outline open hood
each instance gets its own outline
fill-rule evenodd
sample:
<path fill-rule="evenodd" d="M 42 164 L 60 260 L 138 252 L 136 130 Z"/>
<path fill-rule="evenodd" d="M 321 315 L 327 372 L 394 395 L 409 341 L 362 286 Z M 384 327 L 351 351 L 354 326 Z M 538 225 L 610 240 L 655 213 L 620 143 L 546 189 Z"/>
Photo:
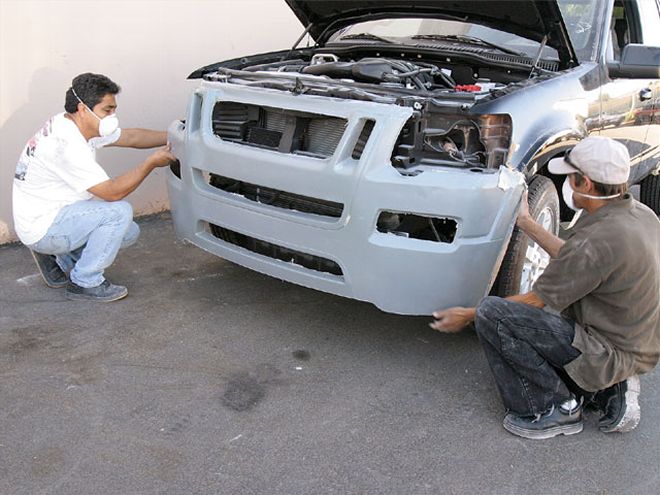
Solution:
<path fill-rule="evenodd" d="M 387 17 L 433 17 L 475 23 L 511 33 L 540 42 L 547 35 L 547 44 L 557 50 L 562 61 L 567 65 L 577 60 L 556 0 L 375 0 L 335 0 L 329 1 L 307 0 L 285 0 L 289 6 L 311 35 L 319 44 L 324 44 L 331 34 L 342 28 L 355 23 Z"/>

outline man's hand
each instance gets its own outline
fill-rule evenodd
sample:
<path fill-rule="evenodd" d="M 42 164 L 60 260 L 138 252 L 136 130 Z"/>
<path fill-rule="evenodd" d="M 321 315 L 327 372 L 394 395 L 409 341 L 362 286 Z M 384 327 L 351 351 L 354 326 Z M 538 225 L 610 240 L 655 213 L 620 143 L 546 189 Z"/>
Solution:
<path fill-rule="evenodd" d="M 516 224 L 521 230 L 525 231 L 528 226 L 534 221 L 530 214 L 528 203 L 528 194 L 526 190 L 522 196 L 519 210 L 516 222 Z"/>
<path fill-rule="evenodd" d="M 167 146 L 154 152 L 145 160 L 152 169 L 160 167 L 168 166 L 172 162 L 178 160 L 170 151 L 170 147 L 168 144 Z"/>
<path fill-rule="evenodd" d="M 560 249 L 564 245 L 565 241 L 548 231 L 531 216 L 528 203 L 528 194 L 526 190 L 522 196 L 516 223 L 517 227 L 528 236 L 550 255 L 553 259 L 558 257 Z"/>
<path fill-rule="evenodd" d="M 167 166 L 172 161 L 177 159 L 169 150 L 169 145 L 152 154 L 143 162 L 133 169 L 116 178 L 109 179 L 88 189 L 90 193 L 106 201 L 116 201 L 121 200 L 137 188 L 143 181 L 155 168 Z"/>
<path fill-rule="evenodd" d="M 433 312 L 434 322 L 430 323 L 429 326 L 434 329 L 446 333 L 457 333 L 474 320 L 476 312 L 475 308 L 454 307 L 446 310 Z"/>

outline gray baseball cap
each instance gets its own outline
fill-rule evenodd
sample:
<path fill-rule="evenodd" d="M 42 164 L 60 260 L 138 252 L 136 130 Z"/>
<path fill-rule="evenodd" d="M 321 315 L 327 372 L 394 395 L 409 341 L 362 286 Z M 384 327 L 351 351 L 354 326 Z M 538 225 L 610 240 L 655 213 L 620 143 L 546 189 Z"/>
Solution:
<path fill-rule="evenodd" d="M 599 136 L 590 136 L 581 141 L 562 157 L 551 159 L 548 164 L 549 171 L 554 174 L 561 175 L 580 173 L 601 184 L 616 185 L 626 183 L 630 173 L 630 157 L 627 148 L 619 142 L 610 138 Z"/>

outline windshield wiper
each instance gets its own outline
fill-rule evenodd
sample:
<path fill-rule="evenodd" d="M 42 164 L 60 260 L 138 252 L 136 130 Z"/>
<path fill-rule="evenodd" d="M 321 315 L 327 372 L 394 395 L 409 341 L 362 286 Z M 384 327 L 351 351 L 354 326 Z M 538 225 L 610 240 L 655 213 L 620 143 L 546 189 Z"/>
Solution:
<path fill-rule="evenodd" d="M 360 40 L 358 39 L 377 41 L 385 43 L 393 43 L 393 41 L 388 39 L 383 38 L 373 34 L 367 33 L 358 33 L 346 35 L 338 39 L 341 40 Z"/>
<path fill-rule="evenodd" d="M 496 49 L 502 52 L 519 56 L 527 56 L 526 54 L 509 49 L 484 40 L 479 38 L 463 35 L 450 35 L 428 34 L 421 34 L 410 37 L 413 39 L 431 40 L 444 41 L 455 41 L 472 44 L 476 44 Z"/>

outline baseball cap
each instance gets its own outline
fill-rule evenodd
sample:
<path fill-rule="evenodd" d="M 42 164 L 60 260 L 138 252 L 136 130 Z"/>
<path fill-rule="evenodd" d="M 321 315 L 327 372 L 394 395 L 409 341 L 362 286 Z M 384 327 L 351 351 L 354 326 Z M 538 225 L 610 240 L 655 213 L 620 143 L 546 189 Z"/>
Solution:
<path fill-rule="evenodd" d="M 551 159 L 548 164 L 549 171 L 554 174 L 561 175 L 580 173 L 601 184 L 616 185 L 626 183 L 629 177 L 630 169 L 630 158 L 627 148 L 619 142 L 610 138 L 599 136 L 590 136 L 581 141 L 562 157 Z"/>

